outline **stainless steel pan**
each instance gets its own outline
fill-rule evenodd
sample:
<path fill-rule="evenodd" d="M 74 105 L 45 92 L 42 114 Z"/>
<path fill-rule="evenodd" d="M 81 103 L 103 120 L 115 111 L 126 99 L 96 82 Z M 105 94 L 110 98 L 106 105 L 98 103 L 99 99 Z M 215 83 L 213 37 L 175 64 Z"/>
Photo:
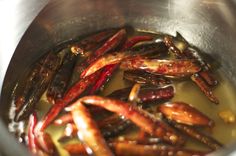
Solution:
<path fill-rule="evenodd" d="M 9 105 L 9 97 L 14 84 L 21 75 L 23 71 L 48 49 L 55 44 L 65 40 L 106 28 L 123 26 L 124 25 L 130 25 L 136 28 L 154 31 L 159 31 L 175 35 L 176 30 L 188 39 L 188 41 L 211 55 L 216 60 L 221 63 L 221 69 L 225 71 L 225 75 L 232 81 L 232 85 L 236 85 L 236 28 L 236 2 L 228 0 L 169 0 L 109 0 L 111 1 L 101 0 L 97 1 L 91 0 L 72 0 L 68 1 L 60 0 L 56 0 L 48 2 L 47 0 L 37 1 L 36 0 L 30 1 L 22 0 L 10 5 L 10 1 L 2 1 L 0 7 L 2 11 L 0 18 L 9 19 L 2 24 L 1 31 L 2 34 L 8 34 L 8 37 L 1 35 L 0 54 L 0 70 L 0 87 L 2 87 L 0 103 L 0 112 L 1 116 L 0 129 L 0 151 L 5 155 L 26 155 L 25 149 L 16 143 L 12 136 L 7 132 L 7 126 L 1 121 L 6 119 L 6 116 Z M 233 152 L 234 148 L 236 149 L 236 145 L 231 145 L 224 151 L 216 152 L 220 155 L 226 155 Z M 13 15 L 7 10 L 7 6 L 13 10 Z M 38 13 L 43 8 L 39 15 Z"/>

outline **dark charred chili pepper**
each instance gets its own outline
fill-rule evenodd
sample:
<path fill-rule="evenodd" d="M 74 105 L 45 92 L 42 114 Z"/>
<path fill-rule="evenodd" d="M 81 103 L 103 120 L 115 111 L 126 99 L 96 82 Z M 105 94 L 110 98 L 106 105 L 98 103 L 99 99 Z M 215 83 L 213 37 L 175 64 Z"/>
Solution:
<path fill-rule="evenodd" d="M 70 79 L 71 79 L 72 73 L 76 60 L 76 54 L 72 53 L 73 52 L 68 52 L 65 57 L 64 56 L 63 62 L 57 73 L 55 74 L 54 78 L 51 83 L 47 91 L 47 98 L 50 103 L 54 104 L 57 100 L 62 98 L 66 90 Z"/>
<path fill-rule="evenodd" d="M 50 52 L 36 63 L 26 79 L 26 82 L 24 90 L 21 96 L 19 96 L 16 100 L 18 104 L 17 104 L 19 109 L 16 110 L 16 115 L 14 119 L 15 121 L 19 121 L 27 118 L 32 112 L 37 102 L 38 102 L 42 95 L 45 91 L 53 76 L 58 68 L 60 64 L 60 58 L 55 54 L 51 52 Z M 19 103 L 20 100 L 20 105 Z"/>

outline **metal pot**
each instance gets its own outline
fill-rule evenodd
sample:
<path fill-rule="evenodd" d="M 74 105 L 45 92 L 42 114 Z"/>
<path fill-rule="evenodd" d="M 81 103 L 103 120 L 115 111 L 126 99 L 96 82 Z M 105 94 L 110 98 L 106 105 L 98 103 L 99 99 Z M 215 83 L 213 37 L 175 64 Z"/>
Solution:
<path fill-rule="evenodd" d="M 2 31 L 9 33 L 11 40 L 6 40 L 5 35 L 1 36 L 3 45 L 0 46 L 1 62 L 1 68 L 0 87 L 2 87 L 1 95 L 0 108 L 1 119 L 0 122 L 0 129 L 1 133 L 0 138 L 0 154 L 7 155 L 27 155 L 25 148 L 21 147 L 13 137 L 7 132 L 7 128 L 2 119 L 6 118 L 7 111 L 9 107 L 9 98 L 13 87 L 17 80 L 22 74 L 23 71 L 48 49 L 57 43 L 72 38 L 106 28 L 130 25 L 135 28 L 174 34 L 178 31 L 189 40 L 188 41 L 211 55 L 216 60 L 221 63 L 221 68 L 234 86 L 236 83 L 236 72 L 235 68 L 236 64 L 236 55 L 234 55 L 236 48 L 235 42 L 236 40 L 236 4 L 234 1 L 212 0 L 193 0 L 189 1 L 183 0 L 150 0 L 146 1 L 136 0 L 112 0 L 108 1 L 104 0 L 97 1 L 89 0 L 72 0 L 68 1 L 58 0 L 49 1 L 45 0 L 39 1 L 35 0 L 31 1 L 21 0 L 20 2 L 8 6 L 17 6 L 13 9 L 17 16 L 13 24 L 18 27 L 10 26 L 11 22 L 7 21 L 3 25 Z M 215 155 L 227 155 L 233 152 L 236 145 L 231 145 L 225 150 L 213 154 Z M 4 17 L 10 18 L 6 12 L 1 13 Z M 8 5 L 1 5 L 2 9 Z M 14 52 L 16 45 L 18 46 Z M 32 22 L 29 27 L 27 26 Z"/>

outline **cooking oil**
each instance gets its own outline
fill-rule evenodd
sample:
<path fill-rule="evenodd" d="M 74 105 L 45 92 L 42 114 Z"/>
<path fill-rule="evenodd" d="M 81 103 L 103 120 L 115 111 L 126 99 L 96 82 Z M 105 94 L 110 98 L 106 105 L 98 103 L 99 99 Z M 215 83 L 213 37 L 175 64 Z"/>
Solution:
<path fill-rule="evenodd" d="M 191 105 L 199 110 L 215 121 L 215 125 L 213 129 L 202 129 L 204 131 L 223 144 L 229 144 L 235 142 L 236 138 L 236 123 L 226 123 L 219 117 L 218 113 L 225 110 L 231 110 L 236 116 L 236 95 L 235 97 L 236 90 L 229 80 L 224 76 L 224 72 L 218 69 L 213 72 L 215 78 L 219 81 L 218 85 L 214 87 L 213 92 L 215 96 L 219 99 L 219 104 L 217 105 L 208 100 L 208 99 L 201 91 L 191 79 L 179 80 L 173 80 L 173 84 L 175 88 L 175 94 L 173 98 L 168 101 L 179 101 L 187 103 Z M 109 81 L 98 95 L 104 96 L 108 95 L 115 90 L 127 87 L 133 84 L 123 79 L 123 70 L 119 69 L 111 76 Z M 67 142 L 59 142 L 58 140 L 63 134 L 65 126 L 59 126 L 51 125 L 45 130 L 50 133 L 61 155 L 67 156 L 68 154 L 63 148 L 64 145 L 68 143 L 78 142 L 78 139 L 73 139 Z M 45 94 L 44 94 L 39 102 L 36 109 L 40 119 L 44 115 L 51 106 L 52 105 L 47 102 Z M 195 149 L 208 149 L 202 144 L 190 139 L 191 141 L 188 140 L 186 148 Z M 129 136 L 135 137 L 137 133 L 137 129 L 131 128 L 132 129 L 120 134 L 123 136 Z M 156 34 L 144 32 L 137 32 L 133 34 L 140 35 L 150 35 L 157 38 L 163 36 L 163 34 Z M 157 106 L 162 103 L 156 103 L 153 107 Z M 72 79 L 77 79 L 76 77 Z"/>

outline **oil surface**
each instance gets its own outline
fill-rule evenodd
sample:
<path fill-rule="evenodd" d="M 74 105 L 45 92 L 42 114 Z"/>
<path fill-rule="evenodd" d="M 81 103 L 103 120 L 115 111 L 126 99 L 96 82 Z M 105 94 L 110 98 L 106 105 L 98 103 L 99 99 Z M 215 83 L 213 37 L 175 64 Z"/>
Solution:
<path fill-rule="evenodd" d="M 174 81 L 174 84 L 176 92 L 174 97 L 169 101 L 181 101 L 190 104 L 208 116 L 215 121 L 215 126 L 212 131 L 208 132 L 210 134 L 219 141 L 224 144 L 228 144 L 234 142 L 236 139 L 236 123 L 230 124 L 225 123 L 222 119 L 219 118 L 218 113 L 224 110 L 232 110 L 236 115 L 236 97 L 235 95 L 236 91 L 232 84 L 224 77 L 224 73 L 219 70 L 214 71 L 214 75 L 220 83 L 213 90 L 215 96 L 219 99 L 220 103 L 218 106 L 209 101 L 207 98 L 194 83 L 190 80 L 182 80 Z M 100 95 L 104 96 L 110 93 L 115 90 L 127 87 L 133 85 L 123 79 L 123 70 L 119 70 L 113 74 L 110 80 L 106 85 Z M 64 126 L 56 126 L 52 125 L 47 128 L 46 132 L 47 131 L 52 135 L 54 142 L 57 146 L 61 154 L 67 156 L 67 152 L 62 148 L 65 144 L 78 141 L 77 138 L 65 143 L 61 143 L 57 141 L 63 134 Z M 39 117 L 39 118 L 45 114 L 51 105 L 48 103 L 44 94 L 40 101 L 38 106 L 36 107 Z M 188 141 L 187 147 L 194 149 L 205 149 L 204 146 L 194 141 Z M 132 130 L 122 134 L 122 135 L 135 136 L 136 131 L 132 129 Z M 146 34 L 156 36 L 155 34 L 140 32 L 134 34 Z"/>
<path fill-rule="evenodd" d="M 210 133 L 213 137 L 219 141 L 224 144 L 228 144 L 236 141 L 236 123 L 232 124 L 226 124 L 223 120 L 219 118 L 218 113 L 223 110 L 230 110 L 236 113 L 236 106 L 235 104 L 236 98 L 234 93 L 236 92 L 235 88 L 233 88 L 231 83 L 223 77 L 223 74 L 218 71 L 215 75 L 218 79 L 220 83 L 214 90 L 214 93 L 220 101 L 220 105 L 216 105 L 210 102 L 195 84 L 191 81 L 181 81 L 174 84 L 176 91 L 175 97 L 169 101 L 181 101 L 190 104 L 208 116 L 215 121 L 215 126 Z M 106 86 L 101 94 L 106 95 L 117 89 L 126 87 L 131 84 L 123 80 L 123 71 L 120 70 L 114 74 L 112 78 Z M 59 150 L 62 155 L 68 155 L 66 151 L 62 148 L 64 144 L 71 143 L 78 141 L 75 139 L 71 141 L 64 143 L 59 143 L 58 140 L 63 133 L 64 126 L 60 127 L 56 126 L 51 126 L 46 130 L 52 135 L 54 142 L 57 146 Z M 194 149 L 208 149 L 200 143 L 193 141 L 188 143 L 186 147 Z M 46 101 L 43 97 L 41 101 L 44 106 L 42 108 L 38 108 L 41 113 L 40 114 L 47 110 L 45 107 Z M 127 135 L 128 137 L 136 136 L 136 130 L 132 130 L 132 132 L 128 132 L 122 135 L 123 136 Z M 47 104 L 48 106 L 51 104 Z"/>

